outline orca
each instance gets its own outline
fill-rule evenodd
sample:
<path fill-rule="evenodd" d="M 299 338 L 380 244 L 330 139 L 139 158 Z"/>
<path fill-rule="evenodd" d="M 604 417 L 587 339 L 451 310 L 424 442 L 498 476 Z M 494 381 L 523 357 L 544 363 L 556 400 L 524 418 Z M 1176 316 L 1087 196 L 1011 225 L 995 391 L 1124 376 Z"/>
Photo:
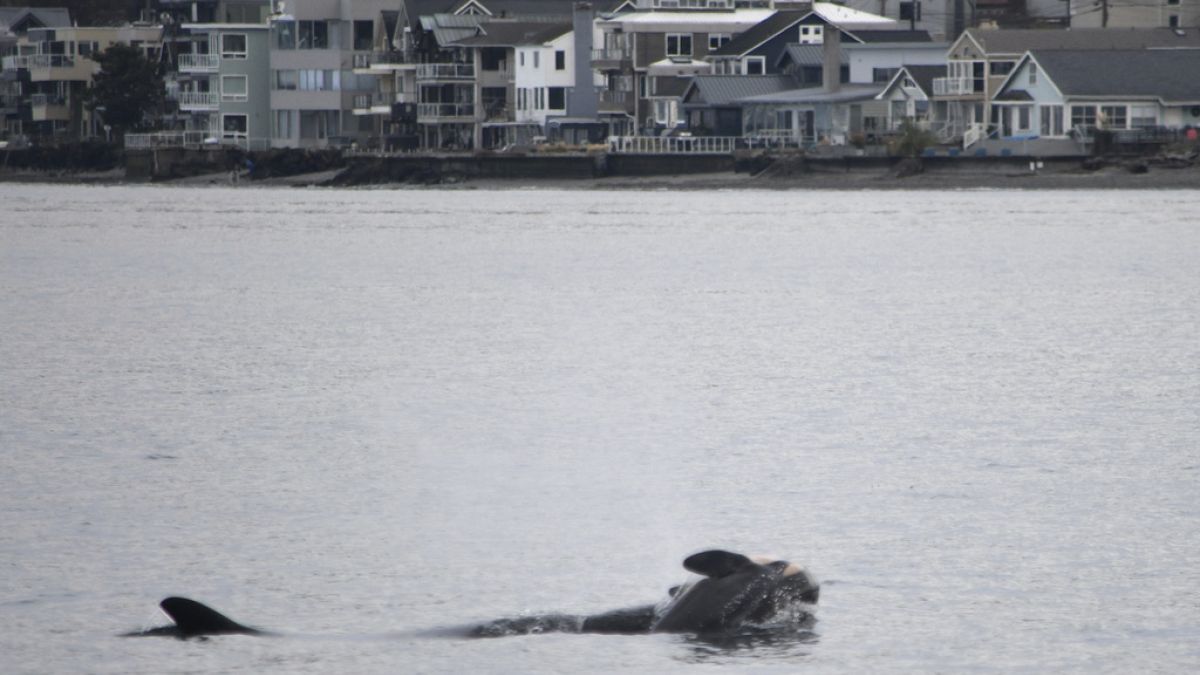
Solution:
<path fill-rule="evenodd" d="M 498 620 L 476 626 L 470 634 L 479 637 L 495 637 L 550 632 L 629 634 L 644 633 L 690 633 L 703 636 L 730 635 L 767 630 L 791 630 L 810 627 L 814 620 L 813 612 L 819 599 L 820 586 L 802 567 L 786 561 L 768 557 L 752 557 L 721 550 L 708 550 L 690 556 L 682 562 L 685 569 L 704 577 L 700 580 L 670 589 L 667 601 L 594 615 L 551 614 Z"/>
<path fill-rule="evenodd" d="M 161 601 L 159 606 L 172 620 L 175 624 L 150 629 L 145 631 L 125 634 L 126 637 L 154 636 L 176 637 L 182 639 L 214 635 L 241 634 L 250 635 L 270 635 L 270 633 L 238 623 L 204 604 L 188 598 L 180 597 L 168 597 Z"/>

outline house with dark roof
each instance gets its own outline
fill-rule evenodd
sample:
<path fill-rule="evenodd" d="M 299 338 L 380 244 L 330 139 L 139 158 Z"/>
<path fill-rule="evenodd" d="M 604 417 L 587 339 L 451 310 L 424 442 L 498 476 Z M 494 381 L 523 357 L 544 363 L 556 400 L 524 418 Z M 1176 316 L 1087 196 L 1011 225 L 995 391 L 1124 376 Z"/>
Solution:
<path fill-rule="evenodd" d="M 929 129 L 932 110 L 931 104 L 933 80 L 946 72 L 944 66 L 915 65 L 906 65 L 899 68 L 876 99 L 886 104 L 886 122 L 884 129 L 889 132 L 898 130 L 907 122 L 915 125 L 919 128 Z"/>
<path fill-rule="evenodd" d="M 937 131 L 944 141 L 963 140 L 965 145 L 986 135 L 987 131 L 994 128 L 997 120 L 992 119 L 990 101 L 1026 51 L 1066 50 L 1099 52 L 1103 51 L 1156 49 L 1183 50 L 1200 48 L 1200 29 L 1109 29 L 1087 28 L 1064 30 L 1042 29 L 972 29 L 967 30 L 952 43 L 947 52 L 947 74 L 934 81 L 934 100 L 943 104 L 938 112 Z"/>
<path fill-rule="evenodd" d="M 997 111 L 997 134 L 1000 139 L 1023 140 L 1036 138 L 1090 140 L 1095 130 L 1111 131 L 1119 136 L 1136 135 L 1140 132 L 1200 127 L 1200 54 L 1200 50 L 1141 49 L 1137 50 L 1033 50 L 1025 53 L 991 100 Z"/>
<path fill-rule="evenodd" d="M 681 107 L 686 115 L 688 128 L 694 133 L 719 136 L 743 136 L 742 109 L 741 99 L 795 89 L 795 83 L 790 77 L 783 75 L 699 75 L 691 79 L 681 97 Z"/>

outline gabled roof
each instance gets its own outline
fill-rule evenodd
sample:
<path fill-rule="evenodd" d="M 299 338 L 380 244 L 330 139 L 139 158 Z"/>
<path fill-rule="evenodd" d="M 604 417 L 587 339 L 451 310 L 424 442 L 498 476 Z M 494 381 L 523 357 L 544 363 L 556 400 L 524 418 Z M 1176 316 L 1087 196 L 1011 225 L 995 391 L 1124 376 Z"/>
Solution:
<path fill-rule="evenodd" d="M 891 19 L 827 2 L 817 2 L 810 8 L 778 11 L 734 38 L 710 55 L 720 57 L 743 56 L 784 32 L 813 17 L 819 20 L 815 22 L 838 27 L 854 41 L 867 41 L 855 36 L 860 32 L 868 33 L 883 32 L 912 32 L 895 30 L 897 22 Z M 925 42 L 930 39 L 925 31 L 918 31 L 925 34 Z"/>
<path fill-rule="evenodd" d="M 766 19 L 735 37 L 710 54 L 717 57 L 730 56 L 741 56 L 753 50 L 774 37 L 798 24 L 805 18 L 814 13 L 810 10 L 788 10 L 776 12 Z"/>
<path fill-rule="evenodd" d="M 795 83 L 790 77 L 778 75 L 701 75 L 693 78 L 683 94 L 683 105 L 714 106 L 727 106 L 737 99 L 779 92 L 794 88 Z"/>
<path fill-rule="evenodd" d="M 1053 29 L 986 29 L 970 28 L 958 40 L 971 39 L 991 55 L 1004 54 L 1018 55 L 1030 50 L 1132 50 L 1154 48 L 1200 48 L 1200 29 L 1140 28 L 1093 28 Z"/>
<path fill-rule="evenodd" d="M 818 66 L 824 63 L 824 44 L 789 44 L 780 56 L 776 65 L 777 67 L 787 60 L 801 66 Z M 844 46 L 839 53 L 843 64 L 848 63 Z"/>
<path fill-rule="evenodd" d="M 872 99 L 883 90 L 883 84 L 842 84 L 839 89 L 831 91 L 820 86 L 797 89 L 740 99 L 738 102 L 744 104 L 770 104 L 774 103 L 791 104 L 812 104 L 841 103 Z"/>
<path fill-rule="evenodd" d="M 456 12 L 470 4 L 478 5 L 495 17 L 515 17 L 548 16 L 564 17 L 572 15 L 575 3 L 571 0 L 453 0 L 451 12 Z M 617 9 L 621 2 L 612 0 L 596 0 L 590 3 L 597 14 Z"/>
<path fill-rule="evenodd" d="M 1026 56 L 1005 82 L 1001 92 L 1007 90 L 1017 72 L 1030 56 L 1064 96 L 1077 97 L 1115 98 L 1119 97 L 1157 99 L 1178 104 L 1200 103 L 1200 50 L 1142 50 L 1108 51 L 1080 50 L 1038 50 Z"/>
<path fill-rule="evenodd" d="M 64 27 L 72 25 L 68 9 L 64 8 L 0 7 L 0 34 L 12 32 L 25 28 L 56 27 Z"/>
<path fill-rule="evenodd" d="M 520 21 L 493 20 L 480 23 L 478 34 L 455 41 L 455 45 L 481 47 L 507 47 L 544 44 L 572 31 L 572 26 L 568 23 L 525 22 Z"/>
<path fill-rule="evenodd" d="M 933 79 L 944 76 L 946 72 L 946 66 L 916 65 L 906 65 L 900 67 L 877 97 L 883 98 L 894 88 L 901 85 L 905 78 L 911 79 L 927 98 L 933 95 Z"/>

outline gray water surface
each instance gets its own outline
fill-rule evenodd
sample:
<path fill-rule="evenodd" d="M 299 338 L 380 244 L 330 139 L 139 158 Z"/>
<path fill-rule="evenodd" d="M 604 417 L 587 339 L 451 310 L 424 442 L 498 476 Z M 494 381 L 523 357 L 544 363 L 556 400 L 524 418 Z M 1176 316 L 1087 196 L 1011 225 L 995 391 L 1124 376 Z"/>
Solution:
<path fill-rule="evenodd" d="M 789 672 L 1184 672 L 1200 660 L 1200 192 L 831 192 L 371 191 L 2 185 L 0 197 L 0 672 L 510 672 L 746 670 Z M 539 611 L 594 612 L 654 601 L 686 577 L 681 558 L 709 546 L 780 555 L 807 565 L 825 583 L 813 640 L 721 646 L 681 636 L 544 635 L 488 640 L 454 638 L 456 626 Z M 164 623 L 155 603 L 170 593 L 191 596 L 286 638 L 122 639 L 117 634 Z"/>

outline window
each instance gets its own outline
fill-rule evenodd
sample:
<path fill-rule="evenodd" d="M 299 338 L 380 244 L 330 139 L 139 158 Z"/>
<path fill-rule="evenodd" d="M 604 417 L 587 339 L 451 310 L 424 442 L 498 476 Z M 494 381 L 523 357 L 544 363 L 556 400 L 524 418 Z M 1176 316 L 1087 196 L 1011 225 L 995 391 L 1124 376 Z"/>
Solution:
<path fill-rule="evenodd" d="M 690 57 L 692 54 L 692 34 L 666 34 L 666 56 L 671 57 Z"/>
<path fill-rule="evenodd" d="M 1009 61 L 994 61 L 989 64 L 990 74 L 992 76 L 1002 76 L 1007 75 L 1012 71 L 1015 66 L 1015 62 Z"/>
<path fill-rule="evenodd" d="M 1028 85 L 1036 85 L 1038 78 L 1038 68 L 1036 63 L 1030 61 L 1028 68 Z"/>
<path fill-rule="evenodd" d="M 1125 129 L 1128 125 L 1128 111 L 1127 106 L 1102 106 L 1100 109 L 1097 122 L 1100 127 L 1107 129 Z"/>
<path fill-rule="evenodd" d="M 899 5 L 899 20 L 904 21 L 914 22 L 921 20 L 921 3 L 913 1 L 906 2 L 902 1 Z"/>
<path fill-rule="evenodd" d="M 1031 106 L 1026 105 L 1016 106 L 1016 122 L 1015 127 L 1017 131 L 1030 131 L 1031 113 Z"/>
<path fill-rule="evenodd" d="M 802 44 L 823 44 L 823 25 L 804 25 L 800 27 L 800 35 L 799 42 Z"/>
<path fill-rule="evenodd" d="M 1096 110 L 1095 106 L 1087 105 L 1073 105 L 1071 108 L 1071 124 L 1072 128 L 1078 127 L 1093 128 L 1096 126 Z"/>
<path fill-rule="evenodd" d="M 291 138 L 293 135 L 293 118 L 294 112 L 289 110 L 274 110 L 273 127 L 273 137 L 281 139 Z"/>
<path fill-rule="evenodd" d="M 243 75 L 221 75 L 221 100 L 225 102 L 243 102 L 247 101 L 247 76 Z"/>
<path fill-rule="evenodd" d="M 565 70 L 566 66 L 565 61 L 565 50 L 557 50 L 554 52 L 555 58 L 555 70 L 560 71 Z"/>
<path fill-rule="evenodd" d="M 1134 105 L 1129 107 L 1130 127 L 1142 129 L 1153 128 L 1158 125 L 1157 114 L 1157 106 L 1152 104 L 1150 105 Z"/>
<path fill-rule="evenodd" d="M 519 55 L 519 65 L 522 67 L 526 66 L 525 65 L 525 52 L 520 50 Z"/>
<path fill-rule="evenodd" d="M 299 36 L 298 45 L 300 49 L 325 49 L 329 47 L 328 38 L 328 24 L 324 21 L 299 21 Z"/>
<path fill-rule="evenodd" d="M 540 52 L 536 50 L 532 52 L 533 57 L 532 68 L 536 69 L 540 68 Z"/>
<path fill-rule="evenodd" d="M 891 81 L 891 80 L 899 69 L 897 68 L 890 68 L 876 67 L 872 69 L 872 83 L 883 83 L 885 84 Z"/>
<path fill-rule="evenodd" d="M 274 73 L 273 84 L 275 89 L 280 90 L 293 90 L 297 89 L 297 70 L 276 70 Z"/>
<path fill-rule="evenodd" d="M 1059 105 L 1042 105 L 1040 108 L 1040 116 L 1041 122 L 1040 131 L 1040 135 L 1045 136 L 1063 136 L 1063 106 Z"/>
<path fill-rule="evenodd" d="M 549 87 L 547 97 L 547 107 L 552 110 L 565 110 L 565 87 Z"/>
<path fill-rule="evenodd" d="M 221 37 L 221 54 L 222 58 L 231 59 L 243 59 L 247 58 L 247 36 L 244 34 L 223 34 Z"/>
<path fill-rule="evenodd" d="M 708 47 L 709 51 L 715 51 L 731 40 L 731 35 L 726 33 L 715 33 L 709 34 L 708 41 Z"/>
<path fill-rule="evenodd" d="M 1168 16 L 1167 25 L 1171 28 L 1178 28 L 1180 24 L 1180 19 L 1178 15 L 1173 14 Z"/>
<path fill-rule="evenodd" d="M 239 135 L 244 137 L 248 130 L 248 115 L 244 114 L 222 114 L 222 132 L 226 137 Z"/>
<path fill-rule="evenodd" d="M 761 75 L 765 73 L 765 57 L 759 56 L 755 57 L 747 57 L 745 60 L 745 75 Z"/>
<path fill-rule="evenodd" d="M 353 23 L 353 49 L 357 51 L 367 51 L 372 49 L 374 38 L 374 25 L 372 20 L 355 20 Z"/>
<path fill-rule="evenodd" d="M 341 89 L 340 75 L 340 71 L 332 70 L 325 70 L 307 69 L 299 71 L 299 89 L 305 91 L 328 91 Z"/>
<path fill-rule="evenodd" d="M 277 49 L 286 50 L 296 49 L 296 21 L 277 21 L 273 23 L 274 44 Z"/>

